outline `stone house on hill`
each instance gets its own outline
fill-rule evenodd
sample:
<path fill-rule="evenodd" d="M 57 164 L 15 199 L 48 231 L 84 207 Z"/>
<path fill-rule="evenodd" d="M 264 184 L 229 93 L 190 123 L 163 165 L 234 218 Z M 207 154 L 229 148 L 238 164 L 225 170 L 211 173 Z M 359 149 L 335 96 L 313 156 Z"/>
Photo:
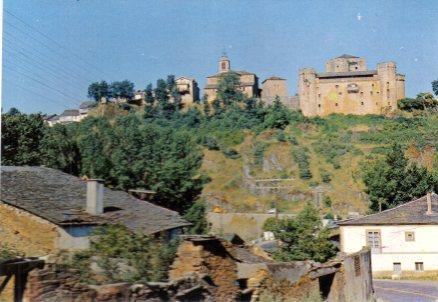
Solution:
<path fill-rule="evenodd" d="M 365 246 L 371 247 L 373 275 L 400 275 L 406 273 L 420 274 L 430 272 L 438 271 L 438 242 L 436 238 L 438 233 L 438 195 L 433 192 L 422 197 L 388 210 L 355 219 L 339 222 L 340 230 L 341 252 L 353 253 Z"/>
<path fill-rule="evenodd" d="M 40 256 L 53 253 L 62 250 L 83 249 L 89 247 L 89 237 L 94 228 L 101 225 L 118 224 L 123 225 L 132 231 L 168 238 L 172 237 L 180 233 L 182 228 L 191 224 L 180 217 L 178 213 L 136 198 L 125 192 L 105 188 L 101 180 L 83 180 L 79 178 L 54 169 L 43 167 L 31 167 L 1 166 L 0 233 L 1 243 L 6 243 L 31 256 Z"/>

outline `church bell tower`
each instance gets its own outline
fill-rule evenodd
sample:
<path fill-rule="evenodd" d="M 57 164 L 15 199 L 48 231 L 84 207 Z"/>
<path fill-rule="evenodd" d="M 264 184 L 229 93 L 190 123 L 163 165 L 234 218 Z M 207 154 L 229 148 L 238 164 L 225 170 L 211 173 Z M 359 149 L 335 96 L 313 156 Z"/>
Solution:
<path fill-rule="evenodd" d="M 231 71 L 230 70 L 230 61 L 226 54 L 224 53 L 221 57 L 219 61 L 219 73 L 223 73 Z"/>

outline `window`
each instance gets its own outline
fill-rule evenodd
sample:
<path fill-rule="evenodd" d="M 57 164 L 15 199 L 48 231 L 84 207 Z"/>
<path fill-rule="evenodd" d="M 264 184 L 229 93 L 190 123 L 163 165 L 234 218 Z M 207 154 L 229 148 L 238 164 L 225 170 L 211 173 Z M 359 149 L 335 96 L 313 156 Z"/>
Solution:
<path fill-rule="evenodd" d="M 222 62 L 221 65 L 222 70 L 226 70 L 226 62 Z"/>
<path fill-rule="evenodd" d="M 339 92 L 339 95 L 342 95 L 342 92 Z"/>
<path fill-rule="evenodd" d="M 336 90 L 338 87 L 339 89 L 339 85 L 335 85 Z"/>
<path fill-rule="evenodd" d="M 361 105 L 364 105 L 364 102 L 361 102 Z"/>
<path fill-rule="evenodd" d="M 319 99 L 321 96 L 321 94 L 318 94 Z"/>
<path fill-rule="evenodd" d="M 335 106 L 338 106 L 338 103 L 335 103 Z"/>
<path fill-rule="evenodd" d="M 393 273 L 397 275 L 400 275 L 401 273 L 401 263 L 399 262 L 394 262 L 393 265 Z"/>
<path fill-rule="evenodd" d="M 415 271 L 420 272 L 424 271 L 424 267 L 423 262 L 415 262 Z"/>
<path fill-rule="evenodd" d="M 354 259 L 354 264 L 355 276 L 360 276 L 361 272 L 360 258 L 357 254 L 355 257 L 354 255 L 353 261 Z"/>
<path fill-rule="evenodd" d="M 318 107 L 321 107 L 321 104 L 318 104 Z"/>
<path fill-rule="evenodd" d="M 371 252 L 374 253 L 380 253 L 381 251 L 381 237 L 380 230 L 367 230 L 366 233 L 366 242 L 367 246 L 371 248 Z"/>
<path fill-rule="evenodd" d="M 410 231 L 406 231 L 408 232 L 405 232 L 405 241 L 415 241 L 415 236 L 414 232 Z"/>
<path fill-rule="evenodd" d="M 373 95 L 373 91 L 370 91 L 370 95 Z"/>

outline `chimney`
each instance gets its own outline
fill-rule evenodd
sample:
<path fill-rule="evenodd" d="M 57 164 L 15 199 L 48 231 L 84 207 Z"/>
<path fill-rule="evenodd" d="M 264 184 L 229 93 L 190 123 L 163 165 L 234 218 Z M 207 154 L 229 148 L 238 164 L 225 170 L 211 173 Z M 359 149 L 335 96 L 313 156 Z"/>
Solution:
<path fill-rule="evenodd" d="M 426 198 L 427 206 L 427 210 L 426 215 L 431 215 L 433 214 L 432 205 L 432 195 L 429 191 L 429 193 L 427 193 Z"/>
<path fill-rule="evenodd" d="M 98 215 L 103 213 L 103 197 L 104 181 L 100 179 L 90 179 L 88 180 L 87 181 L 87 185 L 86 208 L 86 212 L 92 215 Z"/>

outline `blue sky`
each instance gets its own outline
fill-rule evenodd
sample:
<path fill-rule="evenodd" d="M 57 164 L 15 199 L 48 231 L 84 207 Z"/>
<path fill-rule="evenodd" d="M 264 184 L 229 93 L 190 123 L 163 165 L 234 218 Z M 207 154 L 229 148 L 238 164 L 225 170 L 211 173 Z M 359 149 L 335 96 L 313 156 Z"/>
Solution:
<path fill-rule="evenodd" d="M 296 93 L 298 68 L 309 67 L 323 70 L 325 60 L 345 53 L 366 57 L 368 68 L 374 69 L 378 62 L 393 60 L 397 63 L 398 71 L 406 75 L 407 95 L 413 96 L 420 91 L 431 91 L 430 82 L 438 78 L 438 1 L 256 1 L 203 1 L 177 0 L 173 1 L 51 0 L 4 0 L 3 93 L 2 107 L 4 111 L 14 107 L 26 112 L 58 113 L 67 108 L 75 108 L 86 96 L 87 87 L 90 82 L 103 79 L 109 81 L 128 79 L 134 82 L 137 89 L 144 89 L 148 83 L 171 74 L 196 77 L 202 89 L 205 83 L 205 77 L 216 72 L 218 58 L 225 49 L 234 69 L 255 72 L 261 80 L 272 75 L 286 77 L 291 95 Z"/>

